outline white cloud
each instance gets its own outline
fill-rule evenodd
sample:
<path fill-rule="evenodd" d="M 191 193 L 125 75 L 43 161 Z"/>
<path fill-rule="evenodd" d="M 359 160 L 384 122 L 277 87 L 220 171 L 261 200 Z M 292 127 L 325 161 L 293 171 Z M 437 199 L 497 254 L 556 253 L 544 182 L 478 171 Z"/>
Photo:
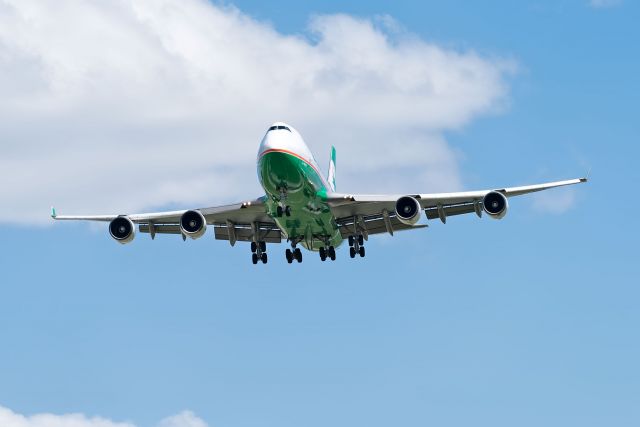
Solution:
<path fill-rule="evenodd" d="M 590 6 L 596 8 L 607 8 L 617 6 L 621 4 L 622 4 L 622 0 L 590 0 L 589 3 Z"/>
<path fill-rule="evenodd" d="M 574 189 L 570 188 L 560 188 L 552 191 L 536 193 L 533 197 L 533 204 L 535 209 L 540 212 L 555 214 L 561 214 L 571 209 L 576 204 L 576 194 Z"/>
<path fill-rule="evenodd" d="M 136 427 L 136 425 L 129 422 L 117 422 L 101 417 L 87 417 L 86 415 L 77 413 L 58 415 L 46 413 L 27 416 L 15 413 L 7 408 L 0 406 L 0 426 L 5 427 Z M 207 427 L 206 423 L 189 411 L 184 411 L 176 415 L 161 420 L 156 427 Z"/>
<path fill-rule="evenodd" d="M 82 414 L 70 414 L 58 415 L 45 413 L 32 415 L 28 416 L 15 413 L 7 408 L 0 406 L 0 426 L 5 427 L 136 427 L 136 425 L 129 422 L 117 422 L 107 419 L 99 417 L 88 417 Z M 207 427 L 207 423 L 195 416 L 192 412 L 186 411 L 161 421 L 156 427 Z"/>
<path fill-rule="evenodd" d="M 308 35 L 285 35 L 229 6 L 215 5 L 203 0 L 116 0 L 108 2 L 16 0 L 0 0 L 0 201 L 0 222 L 35 223 L 46 222 L 49 204 L 56 204 L 61 213 L 128 212 L 169 205 L 200 206 L 257 196 L 260 192 L 254 169 L 257 146 L 268 124 L 283 119 L 299 129 L 322 163 L 331 143 L 338 148 L 338 188 L 345 191 L 432 191 L 461 188 L 457 155 L 443 138 L 443 131 L 458 129 L 481 115 L 498 112 L 507 103 L 509 74 L 515 69 L 511 61 L 438 46 L 405 32 L 388 16 L 374 21 L 343 15 L 318 16 L 311 20 Z"/>
<path fill-rule="evenodd" d="M 166 418 L 159 423 L 157 427 L 207 427 L 207 424 L 202 420 L 189 411 L 183 411 L 182 413 Z"/>

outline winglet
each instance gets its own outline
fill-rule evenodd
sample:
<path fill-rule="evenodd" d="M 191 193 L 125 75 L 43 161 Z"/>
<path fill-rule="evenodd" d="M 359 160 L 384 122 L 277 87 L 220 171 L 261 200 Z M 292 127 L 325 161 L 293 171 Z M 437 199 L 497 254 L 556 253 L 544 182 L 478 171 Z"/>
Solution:
<path fill-rule="evenodd" d="M 55 207 L 52 206 L 51 209 L 51 218 L 55 220 L 57 216 Z"/>

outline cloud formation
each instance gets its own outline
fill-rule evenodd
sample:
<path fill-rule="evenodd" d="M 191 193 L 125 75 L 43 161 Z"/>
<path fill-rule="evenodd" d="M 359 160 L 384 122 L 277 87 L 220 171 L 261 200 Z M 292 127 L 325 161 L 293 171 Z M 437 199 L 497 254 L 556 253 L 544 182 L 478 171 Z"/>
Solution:
<path fill-rule="evenodd" d="M 508 77 L 515 68 L 511 61 L 435 45 L 404 31 L 390 18 L 368 20 L 340 14 L 311 18 L 307 34 L 288 36 L 230 6 L 216 5 L 204 0 L 116 0 L 108 2 L 0 0 L 0 176 L 0 222 L 33 224 L 47 222 L 48 207 L 55 203 L 61 213 L 124 213 L 172 205 L 196 207 L 258 196 L 261 192 L 255 176 L 255 155 L 259 141 L 271 122 L 283 120 L 298 128 L 323 165 L 331 143 L 338 148 L 338 191 L 419 191 L 456 190 L 462 186 L 456 153 L 447 143 L 442 133 L 459 128 L 480 116 L 500 112 L 508 100 Z"/>
<path fill-rule="evenodd" d="M 560 214 L 564 213 L 571 209 L 576 204 L 576 191 L 572 188 L 560 188 L 552 191 L 536 193 L 533 197 L 533 205 L 536 210 L 543 213 Z"/>
<path fill-rule="evenodd" d="M 0 406 L 0 426 L 5 427 L 136 427 L 136 425 L 129 422 L 116 422 L 105 418 L 97 417 L 88 417 L 82 414 L 70 414 L 58 415 L 45 413 L 27 416 L 15 413 L 7 408 Z M 164 419 L 157 424 L 157 427 L 207 427 L 206 423 L 189 411 L 184 411 L 176 415 Z"/>

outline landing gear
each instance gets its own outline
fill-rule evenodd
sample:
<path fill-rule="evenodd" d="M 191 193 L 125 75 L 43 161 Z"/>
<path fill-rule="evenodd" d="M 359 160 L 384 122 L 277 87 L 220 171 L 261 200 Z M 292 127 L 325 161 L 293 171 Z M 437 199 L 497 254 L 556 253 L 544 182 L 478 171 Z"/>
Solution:
<path fill-rule="evenodd" d="M 357 253 L 361 257 L 365 257 L 364 239 L 362 235 L 356 236 L 348 236 L 348 240 L 350 248 L 350 257 L 354 259 Z"/>
<path fill-rule="evenodd" d="M 330 258 L 333 262 L 336 258 L 335 248 L 332 246 L 328 246 L 328 248 L 326 247 L 321 247 L 319 250 L 319 254 L 322 261 L 324 261 L 328 258 Z"/>
<path fill-rule="evenodd" d="M 252 264 L 257 264 L 259 260 L 264 264 L 266 264 L 268 260 L 266 249 L 266 244 L 263 240 L 259 242 L 251 242 L 252 260 Z"/>
<path fill-rule="evenodd" d="M 283 207 L 279 205 L 276 208 L 276 215 L 277 217 L 281 217 L 284 215 L 288 217 L 291 216 L 291 207 L 287 205 Z"/>
<path fill-rule="evenodd" d="M 287 191 L 286 187 L 281 187 L 279 191 L 280 191 L 278 205 L 276 208 L 276 216 L 281 218 L 284 214 L 288 217 L 291 216 L 291 207 L 286 204 L 287 198 Z"/>
<path fill-rule="evenodd" d="M 285 254 L 287 261 L 290 265 L 295 259 L 298 263 L 302 263 L 302 254 L 299 248 L 293 248 L 293 250 L 291 249 L 286 249 Z"/>

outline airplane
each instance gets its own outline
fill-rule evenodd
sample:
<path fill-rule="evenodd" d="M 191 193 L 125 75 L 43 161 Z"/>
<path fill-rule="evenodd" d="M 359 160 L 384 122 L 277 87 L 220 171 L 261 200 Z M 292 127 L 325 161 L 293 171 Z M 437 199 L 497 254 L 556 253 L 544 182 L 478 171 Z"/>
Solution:
<path fill-rule="evenodd" d="M 232 247 L 237 242 L 250 242 L 252 263 L 268 263 L 267 243 L 280 243 L 285 239 L 291 246 L 285 250 L 285 261 L 301 263 L 303 258 L 300 246 L 310 251 L 318 252 L 321 261 L 336 259 L 336 250 L 346 239 L 348 243 L 350 258 L 365 257 L 365 243 L 371 235 L 425 228 L 426 224 L 419 223 L 423 212 L 427 219 L 440 219 L 444 224 L 450 216 L 474 213 L 480 218 L 484 212 L 492 219 L 502 219 L 508 211 L 508 198 L 552 188 L 587 182 L 587 178 L 582 178 L 516 187 L 446 193 L 369 195 L 363 194 L 340 193 L 336 191 L 336 149 L 332 146 L 328 173 L 326 177 L 322 174 L 314 157 L 298 131 L 286 123 L 278 122 L 269 127 L 260 144 L 257 157 L 257 171 L 265 196 L 228 205 L 195 209 L 136 214 L 117 214 L 82 216 L 61 216 L 52 206 L 51 217 L 55 220 L 81 220 L 109 222 L 109 232 L 112 238 L 122 244 L 131 243 L 135 236 L 137 223 L 139 232 L 149 234 L 152 240 L 158 234 L 180 234 L 183 240 L 200 238 L 204 235 L 208 226 L 213 227 L 215 239 L 228 241 Z"/>

